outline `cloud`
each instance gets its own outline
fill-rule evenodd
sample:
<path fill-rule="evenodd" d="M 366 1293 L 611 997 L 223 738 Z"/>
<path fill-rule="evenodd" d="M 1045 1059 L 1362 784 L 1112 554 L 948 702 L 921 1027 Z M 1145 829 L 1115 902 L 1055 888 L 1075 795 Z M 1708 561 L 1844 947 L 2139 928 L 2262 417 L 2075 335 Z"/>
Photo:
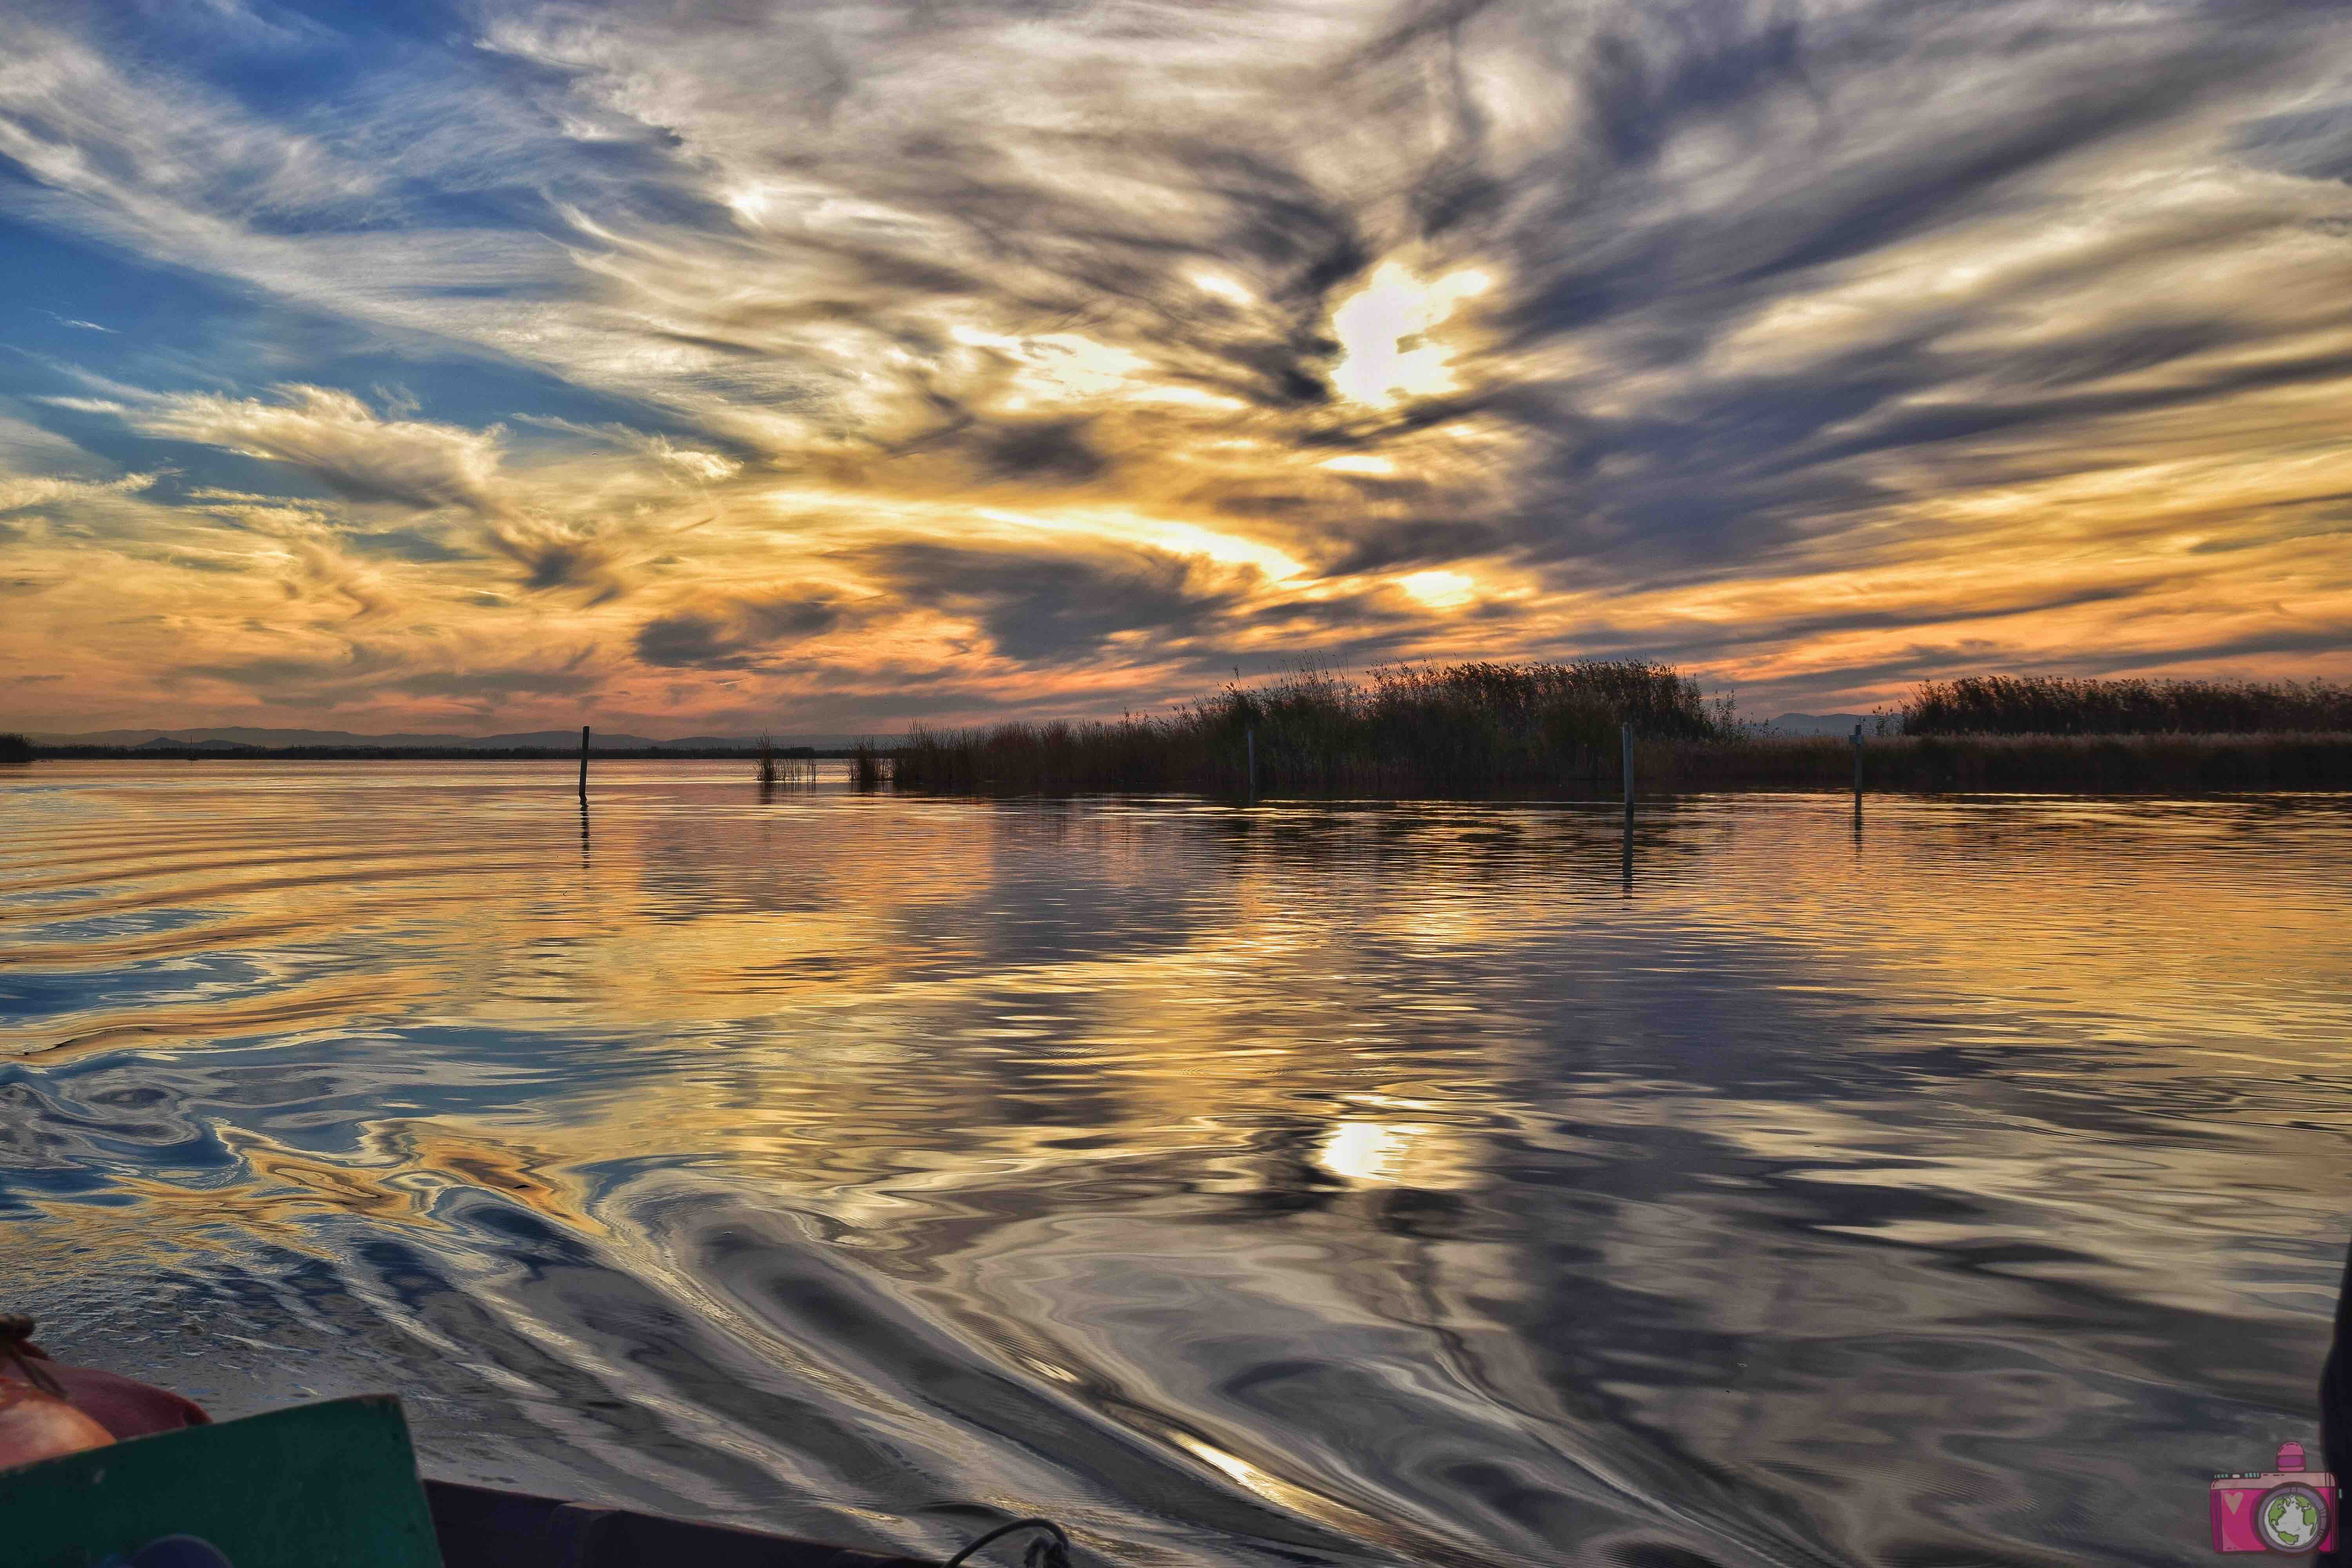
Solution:
<path fill-rule="evenodd" d="M 1042 665 L 1090 657 L 1122 640 L 1159 644 L 1207 635 L 1243 607 L 1255 574 L 1194 557 L 1146 549 L 1099 548 L 1081 553 L 1014 548 L 983 549 L 908 542 L 874 547 L 857 563 L 901 601 L 969 618 L 983 630 L 995 651 L 1011 659 Z"/>
<path fill-rule="evenodd" d="M 345 534 L 345 542 L 352 548 L 364 553 L 393 557 L 412 562 L 439 563 L 479 559 L 477 552 L 454 547 L 444 540 L 418 529 L 408 528 Z"/>
<path fill-rule="evenodd" d="M 977 658 L 964 700 L 1006 679 L 1109 702 L 1113 669 L 1140 699 L 1220 659 L 1637 648 L 1749 679 L 1863 683 L 1990 625 L 2033 660 L 2062 637 L 2104 651 L 2273 647 L 2283 669 L 2341 668 L 2304 647 L 2352 605 L 2322 499 L 2352 488 L 2336 426 L 2352 382 L 2352 56 L 2335 5 L 2273 0 L 2082 6 L 2055 0 L 1493 0 L 1353 7 L 1286 0 L 1205 7 L 871 4 L 846 10 L 489 1 L 455 38 L 366 51 L 322 26 L 220 28 L 215 53 L 163 48 L 95 8 L 45 5 L 16 33 L 0 80 L 0 207 L 362 335 L 330 353 L 292 331 L 256 352 L 278 384 L 149 395 L 92 379 L 45 408 L 257 458 L 306 493 L 247 503 L 59 489 L 25 517 L 131 540 L 145 559 L 236 563 L 312 615 L 399 619 L 524 641 L 522 668 L 600 647 L 609 681 L 716 677 L 785 699 L 816 678 L 909 689 Z M 334 56 L 335 100 L 251 94 L 226 60 Z M 57 454 L 16 463 L 0 484 L 113 484 L 117 470 Z M 494 407 L 456 366 L 488 359 L 520 390 Z M 92 355 L 146 353 L 129 332 L 89 335 Z M 892 638 L 888 659 L 835 636 L 848 626 Z M 110 313 L 58 296 L 60 321 Z"/>
<path fill-rule="evenodd" d="M 514 562 L 529 592 L 578 591 L 597 604 L 626 593 L 632 549 L 623 530 L 608 531 L 594 518 L 565 518 L 559 509 L 578 499 L 529 484 L 505 470 L 505 431 L 501 425 L 478 430 L 425 420 L 383 417 L 353 394 L 314 385 L 292 384 L 277 386 L 268 400 L 198 393 L 154 394 L 121 388 L 120 400 L 53 397 L 53 405 L 116 416 L 143 436 L 197 442 L 293 468 L 344 499 L 422 512 L 449 512 L 471 517 L 487 551 Z M 353 531 L 345 543 L 420 563 L 480 559 L 415 527 Z M 640 437 L 635 446 L 667 466 L 654 489 L 699 486 L 735 471 L 723 458 L 689 448 L 681 451 L 659 437 Z M 218 507 L 223 492 L 198 490 L 189 499 Z M 266 512 L 276 498 L 251 497 Z M 230 509 L 251 518 L 252 503 Z"/>
<path fill-rule="evenodd" d="M 761 666 L 776 647 L 829 631 L 856 617 L 856 610 L 829 596 L 778 596 L 731 599 L 706 608 L 657 616 L 641 625 L 634 637 L 636 658 L 646 665 L 671 668 L 743 669 Z"/>
<path fill-rule="evenodd" d="M 506 668 L 481 670 L 427 671 L 402 676 L 384 684 L 392 690 L 423 696 L 452 697 L 498 706 L 493 700 L 517 696 L 573 696 L 595 690 L 604 681 L 600 673 L 573 669 Z"/>
<path fill-rule="evenodd" d="M 151 487 L 157 477 L 152 474 L 136 474 L 101 482 L 46 476 L 0 474 L 0 514 L 38 510 L 86 512 L 106 499 L 135 494 Z"/>
<path fill-rule="evenodd" d="M 350 393 L 295 383 L 278 387 L 270 401 L 202 394 L 161 395 L 124 413 L 125 421 L 143 435 L 202 443 L 298 468 L 340 494 L 355 500 L 386 501 L 421 510 L 457 506 L 481 514 L 498 513 L 501 429 L 472 430 L 423 421 L 383 418 Z"/>
<path fill-rule="evenodd" d="M 2352 92 L 2338 92 L 2328 101 L 2253 119 L 2240 129 L 2235 148 L 2251 163 L 2307 179 L 2352 183 Z"/>
<path fill-rule="evenodd" d="M 572 698 L 598 689 L 604 678 L 590 666 L 593 649 L 583 648 L 559 661 L 526 664 L 496 660 L 423 663 L 419 650 L 383 641 L 342 639 L 330 648 L 181 666 L 172 673 L 175 686 L 193 680 L 222 683 L 277 703 L 298 704 L 324 710 L 378 705 L 389 695 L 449 699 L 486 712 L 497 710 L 503 700 L 520 696 Z"/>
<path fill-rule="evenodd" d="M 523 586 L 535 592 L 567 587 L 593 589 L 600 599 L 617 596 L 622 589 L 613 552 L 600 542 L 524 530 L 501 529 L 491 531 L 490 543 L 524 568 Z"/>

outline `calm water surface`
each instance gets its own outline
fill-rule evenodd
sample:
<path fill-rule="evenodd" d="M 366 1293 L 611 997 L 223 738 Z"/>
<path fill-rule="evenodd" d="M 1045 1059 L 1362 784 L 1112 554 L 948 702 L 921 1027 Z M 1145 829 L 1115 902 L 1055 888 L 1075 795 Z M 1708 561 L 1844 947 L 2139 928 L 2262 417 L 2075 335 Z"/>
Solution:
<path fill-rule="evenodd" d="M 1837 798 L 1702 797 L 1645 810 L 1624 879 L 1616 816 L 1584 806 L 964 803 L 856 796 L 835 782 L 761 802 L 739 764 L 604 763 L 584 824 L 563 770 L 537 764 L 39 764 L 0 780 L 0 1280 L 59 1352 L 181 1387 L 226 1415 L 365 1389 L 403 1394 L 431 1472 L 935 1553 L 1002 1509 L 1051 1513 L 1116 1563 L 2178 1563 L 2204 1559 L 2204 1482 L 2315 1433 L 2311 1406 L 2352 1192 L 2352 804 L 2343 799 L 1873 801 L 1862 829 Z"/>

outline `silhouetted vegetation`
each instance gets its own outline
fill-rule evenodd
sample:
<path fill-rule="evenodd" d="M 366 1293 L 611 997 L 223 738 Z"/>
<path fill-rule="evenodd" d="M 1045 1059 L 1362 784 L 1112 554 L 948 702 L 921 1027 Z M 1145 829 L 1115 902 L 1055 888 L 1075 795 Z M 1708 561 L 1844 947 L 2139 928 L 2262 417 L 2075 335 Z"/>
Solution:
<path fill-rule="evenodd" d="M 1621 788 L 1620 724 L 1634 724 L 1636 785 L 1641 794 L 1734 790 L 1852 790 L 1856 755 L 1848 737 L 1756 736 L 1733 723 L 1729 701 L 1705 702 L 1694 682 L 1663 664 L 1596 661 L 1578 664 L 1475 664 L 1378 671 L 1364 680 L 1312 671 L 1247 688 L 1237 684 L 1168 715 L 1070 723 L 1011 723 L 954 733 L 915 729 L 894 755 L 898 787 L 939 792 L 1031 794 L 1179 792 L 1233 796 L 1249 792 L 1254 745 L 1256 794 L 1268 796 L 1614 795 Z M 1929 712 L 2057 712 L 2048 705 L 2071 696 L 2079 724 L 2095 714 L 2169 713 L 2178 723 L 2221 712 L 2269 719 L 2270 732 L 2061 732 L 1879 735 L 1867 741 L 1861 754 L 1864 789 L 1893 792 L 2182 793 L 2352 788 L 2352 719 L 2332 732 L 2283 733 L 2286 715 L 2324 725 L 2342 688 L 2222 683 L 2036 682 L 1994 678 L 1923 686 L 1920 704 Z M 2142 687 L 2170 706 L 2132 708 L 2141 698 Z"/>
<path fill-rule="evenodd" d="M 36 753 L 34 746 L 27 737 L 18 733 L 0 733 L 0 763 L 21 763 L 33 762 Z"/>
<path fill-rule="evenodd" d="M 1902 710 L 1903 731 L 1907 735 L 2190 735 L 2352 732 L 2352 686 L 2322 681 L 2296 682 L 1981 676 L 1922 683 Z"/>
<path fill-rule="evenodd" d="M 860 740 L 853 743 L 849 754 L 849 781 L 853 788 L 861 791 L 876 790 L 887 781 L 893 772 L 892 760 L 870 742 Z"/>
<path fill-rule="evenodd" d="M 770 791 L 781 785 L 785 787 L 813 785 L 816 783 L 815 748 L 803 746 L 777 749 L 770 737 L 762 734 L 756 752 L 758 782 L 762 792 Z"/>
<path fill-rule="evenodd" d="M 1077 793 L 1170 790 L 1213 794 L 1246 793 L 1254 749 L 1257 793 L 1272 795 L 1457 795 L 1560 790 L 1571 780 L 1599 785 L 1617 776 L 1620 723 L 1630 721 L 1643 737 L 1696 742 L 1732 735 L 1728 701 L 1709 705 L 1694 681 L 1664 665 L 1641 661 L 1589 661 L 1574 664 L 1475 662 L 1434 668 L 1393 667 L 1361 679 L 1311 670 L 1250 688 L 1234 683 L 1171 714 L 1073 723 L 1010 723 L 961 733 L 915 729 L 896 753 L 896 783 L 903 788 L 961 793 Z"/>
<path fill-rule="evenodd" d="M 1868 740 L 1862 751 L 1863 780 L 1868 792 L 1951 793 L 2187 794 L 2352 788 L 2352 733 L 2303 735 L 1914 736 Z M 1854 780 L 1854 750 L 1847 739 L 1825 736 L 1751 739 L 1722 742 L 1637 742 L 1637 787 L 1645 794 L 1738 790 L 1851 790 Z"/>

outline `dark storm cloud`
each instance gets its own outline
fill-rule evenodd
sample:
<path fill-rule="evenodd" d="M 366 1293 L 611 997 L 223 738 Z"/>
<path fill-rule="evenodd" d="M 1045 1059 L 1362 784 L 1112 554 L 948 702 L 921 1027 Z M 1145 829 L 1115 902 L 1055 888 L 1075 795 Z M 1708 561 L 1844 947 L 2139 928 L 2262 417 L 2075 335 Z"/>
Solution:
<path fill-rule="evenodd" d="M 2352 96 L 2328 105 L 2260 118 L 2244 126 L 2238 142 L 2239 151 L 2252 163 L 2303 177 L 2352 183 Z"/>
<path fill-rule="evenodd" d="M 1294 668 L 1296 655 L 1238 652 L 1256 646 L 1312 647 L 1322 660 L 1348 665 L 1384 662 L 1409 653 L 1426 626 L 1419 607 L 1391 590 L 1341 593 L 1313 599 L 1266 595 L 1257 572 L 1160 550 L 1083 544 L 962 546 L 908 543 L 878 548 L 856 558 L 857 564 L 887 588 L 890 598 L 975 622 L 993 654 L 1038 668 L 1094 660 L 1110 653 L 1150 660 L 1184 679 L 1213 682 L 1229 677 L 1238 657 L 1256 669 Z"/>
<path fill-rule="evenodd" d="M 739 669 L 760 668 L 785 646 L 832 629 L 855 614 L 853 609 L 825 596 L 733 599 L 703 608 L 656 617 L 641 625 L 634 637 L 636 658 L 646 665 L 672 668 Z"/>
<path fill-rule="evenodd" d="M 501 548 L 508 550 L 526 570 L 524 587 L 536 590 L 595 584 L 608 563 L 602 552 L 589 542 L 575 541 L 520 540 L 509 538 L 500 540 Z"/>
<path fill-rule="evenodd" d="M 351 647 L 340 659 L 327 660 L 306 657 L 259 658 L 222 664 L 194 664 L 183 667 L 177 673 L 259 689 L 300 682 L 315 682 L 324 679 L 359 679 L 394 668 L 394 661 L 364 647 Z"/>
<path fill-rule="evenodd" d="M 633 641 L 636 656 L 642 662 L 658 667 L 713 668 L 740 668 L 748 663 L 742 646 L 718 620 L 700 615 L 684 614 L 655 618 L 640 626 Z"/>
<path fill-rule="evenodd" d="M 934 392 L 929 397 L 937 423 L 918 437 L 897 444 L 889 452 L 893 458 L 943 452 L 961 459 L 972 479 L 1055 487 L 1081 486 L 1104 478 L 1113 465 L 1091 437 L 1093 419 L 1079 417 L 1044 419 L 990 419 L 949 396 Z"/>
<path fill-rule="evenodd" d="M 530 592 L 578 591 L 589 605 L 600 604 L 621 596 L 627 589 L 621 572 L 621 547 L 614 540 L 578 536 L 540 524 L 494 521 L 486 525 L 482 536 L 486 545 L 522 568 L 521 586 Z"/>
<path fill-rule="evenodd" d="M 557 666 L 418 669 L 394 647 L 352 641 L 335 657 L 271 657 L 216 664 L 193 664 L 172 670 L 167 685 L 191 678 L 221 681 L 275 701 L 295 701 L 333 707 L 390 692 L 475 700 L 516 696 L 570 696 L 595 689 L 604 678 L 589 667 L 593 649 L 583 648 Z"/>
<path fill-rule="evenodd" d="M 1236 615 L 1249 599 L 1249 584 L 1239 574 L 1191 557 L 1140 547 L 1076 553 L 1010 549 L 985 549 L 910 542 L 877 547 L 857 563 L 903 601 L 970 617 L 981 624 L 996 651 L 1018 661 L 1045 664 L 1092 657 L 1122 634 L 1143 633 L 1153 647 L 1207 634 Z"/>
<path fill-rule="evenodd" d="M 426 671 L 405 675 L 384 683 L 386 689 L 412 695 L 481 699 L 522 695 L 565 696 L 594 690 L 604 682 L 599 673 L 574 669 L 514 669 Z"/>
<path fill-rule="evenodd" d="M 1058 420 L 1008 426 L 993 433 L 981 447 L 990 466 L 1002 477 L 1024 479 L 1044 479 L 1067 484 L 1082 483 L 1101 476 L 1108 466 L 1107 458 L 1086 439 L 1086 421 Z"/>
<path fill-rule="evenodd" d="M 1348 575 L 1453 561 L 1491 553 L 1503 540 L 1502 532 L 1487 523 L 1425 518 L 1369 523 L 1349 531 L 1339 542 L 1341 548 L 1326 564 L 1334 575 Z"/>

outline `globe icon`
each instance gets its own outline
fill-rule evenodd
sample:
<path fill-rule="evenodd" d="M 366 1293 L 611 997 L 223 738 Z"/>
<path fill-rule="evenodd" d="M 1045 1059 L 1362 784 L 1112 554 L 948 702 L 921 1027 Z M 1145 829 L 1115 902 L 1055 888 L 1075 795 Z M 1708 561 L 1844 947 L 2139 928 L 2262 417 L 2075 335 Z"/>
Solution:
<path fill-rule="evenodd" d="M 2259 1533 L 2273 1550 L 2290 1552 L 2308 1552 L 2318 1545 L 2326 1529 L 2324 1505 L 2316 1492 L 2307 1487 L 2289 1483 L 2273 1489 L 2262 1500 L 2255 1519 Z"/>

